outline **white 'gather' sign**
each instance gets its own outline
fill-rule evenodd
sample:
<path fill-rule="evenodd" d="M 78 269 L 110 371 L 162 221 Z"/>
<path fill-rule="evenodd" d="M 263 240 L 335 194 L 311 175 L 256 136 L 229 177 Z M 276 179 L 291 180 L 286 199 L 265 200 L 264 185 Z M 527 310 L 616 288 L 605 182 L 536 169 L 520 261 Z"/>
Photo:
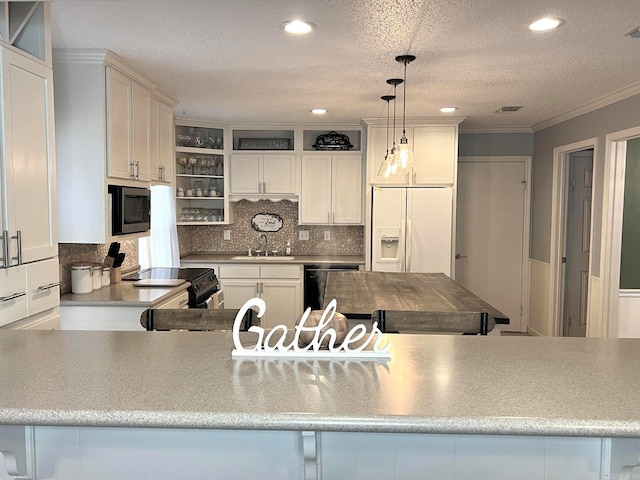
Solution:
<path fill-rule="evenodd" d="M 390 350 L 392 344 L 388 342 L 382 346 L 382 333 L 377 326 L 377 322 L 373 323 L 371 331 L 367 333 L 365 325 L 360 324 L 356 325 L 347 332 L 341 344 L 336 346 L 337 331 L 332 328 L 326 328 L 330 323 L 336 311 L 337 303 L 334 298 L 327 306 L 317 326 L 304 326 L 312 309 L 307 308 L 295 328 L 295 334 L 292 341 L 288 344 L 286 339 L 289 329 L 284 325 L 276 325 L 269 331 L 257 326 L 252 326 L 247 330 L 258 335 L 257 343 L 252 347 L 244 347 L 240 341 L 240 329 L 244 316 L 251 307 L 258 307 L 257 317 L 261 318 L 266 311 L 266 303 L 261 299 L 256 297 L 247 301 L 238 312 L 234 321 L 232 333 L 234 348 L 231 356 L 238 357 L 310 357 L 333 358 L 364 358 L 387 359 L 391 357 Z M 312 341 L 304 347 L 299 347 L 299 340 L 302 332 L 310 332 L 314 335 Z M 328 338 L 328 350 L 320 349 L 324 338 Z M 366 348 L 374 340 L 372 349 Z"/>

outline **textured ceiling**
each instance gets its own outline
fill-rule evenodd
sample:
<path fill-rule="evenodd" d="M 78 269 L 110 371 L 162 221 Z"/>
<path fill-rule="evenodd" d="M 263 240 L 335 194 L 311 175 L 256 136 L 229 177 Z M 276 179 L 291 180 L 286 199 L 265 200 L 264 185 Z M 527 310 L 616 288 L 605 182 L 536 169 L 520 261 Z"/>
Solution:
<path fill-rule="evenodd" d="M 455 115 L 467 117 L 464 125 L 471 127 L 528 127 L 565 113 L 640 80 L 640 40 L 624 35 L 640 24 L 640 4 L 638 0 L 385 0 L 213 0 L 191 1 L 51 1 L 53 48 L 104 48 L 112 50 L 157 84 L 161 90 L 178 100 L 176 115 L 231 123 L 310 124 L 354 124 L 364 117 L 386 117 L 386 104 L 379 97 L 393 92 L 385 79 L 402 76 L 403 65 L 393 60 L 397 54 L 415 54 L 418 59 L 407 67 L 407 116 L 438 116 L 440 106 L 459 106 Z M 300 17 L 316 24 L 318 29 L 306 37 L 290 37 L 278 27 L 283 21 Z M 527 24 L 546 15 L 563 18 L 566 24 L 554 32 L 530 33 Z M 496 110 L 505 105 L 523 105 L 518 113 L 494 114 Z M 330 112 L 321 118 L 308 112 L 313 107 L 326 107 Z"/>

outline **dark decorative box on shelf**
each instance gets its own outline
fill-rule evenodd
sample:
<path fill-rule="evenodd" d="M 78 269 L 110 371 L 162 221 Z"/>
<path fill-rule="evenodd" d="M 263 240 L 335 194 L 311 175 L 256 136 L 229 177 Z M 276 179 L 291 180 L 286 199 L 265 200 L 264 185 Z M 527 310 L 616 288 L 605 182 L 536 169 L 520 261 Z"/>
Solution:
<path fill-rule="evenodd" d="M 343 134 L 340 134 L 334 131 L 331 131 L 327 133 L 316 137 L 316 141 L 313 147 L 318 150 L 349 150 L 353 147 L 348 136 Z"/>
<path fill-rule="evenodd" d="M 238 150 L 291 150 L 291 140 L 286 138 L 240 138 L 238 141 Z"/>

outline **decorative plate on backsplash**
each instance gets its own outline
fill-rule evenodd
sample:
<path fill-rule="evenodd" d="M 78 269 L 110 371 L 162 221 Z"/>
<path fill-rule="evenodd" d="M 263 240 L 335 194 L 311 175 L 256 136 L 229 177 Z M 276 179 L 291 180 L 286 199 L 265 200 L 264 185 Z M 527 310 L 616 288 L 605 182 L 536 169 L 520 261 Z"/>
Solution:
<path fill-rule="evenodd" d="M 251 224 L 253 228 L 257 231 L 262 232 L 276 232 L 282 229 L 283 225 L 282 217 L 276 214 L 266 213 L 260 213 L 255 215 L 251 220 Z"/>

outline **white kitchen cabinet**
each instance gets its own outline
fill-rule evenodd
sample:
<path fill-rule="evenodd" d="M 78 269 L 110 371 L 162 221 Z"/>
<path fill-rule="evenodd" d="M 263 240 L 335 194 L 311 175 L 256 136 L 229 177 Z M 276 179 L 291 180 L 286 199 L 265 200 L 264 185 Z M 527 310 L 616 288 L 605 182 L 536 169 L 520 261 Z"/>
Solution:
<path fill-rule="evenodd" d="M 296 194 L 296 158 L 294 154 L 232 154 L 231 159 L 231 194 Z"/>
<path fill-rule="evenodd" d="M 398 171 L 397 175 L 386 178 L 378 173 L 387 151 L 387 132 L 386 125 L 379 125 L 374 121 L 368 126 L 367 159 L 370 183 L 376 185 L 427 186 L 443 186 L 454 185 L 457 165 L 457 149 L 458 123 L 462 120 L 457 118 L 450 118 L 451 124 L 444 123 L 440 124 L 412 124 L 406 128 L 406 135 L 414 154 L 414 167 L 406 171 Z M 400 134 L 396 128 L 396 143 L 400 142 Z M 393 138 L 389 137 L 389 151 L 393 145 Z"/>
<path fill-rule="evenodd" d="M 60 290 L 59 285 L 59 266 L 57 257 L 49 259 L 0 270 L 0 326 L 11 324 L 22 319 L 29 318 L 39 314 L 51 314 L 59 305 Z"/>
<path fill-rule="evenodd" d="M 358 154 L 302 154 L 302 176 L 299 209 L 300 224 L 361 224 L 363 220 L 362 156 Z"/>
<path fill-rule="evenodd" d="M 150 134 L 149 165 L 149 175 L 153 184 L 166 184 L 174 182 L 174 166 L 175 162 L 173 154 L 174 148 L 174 126 L 173 109 L 167 104 L 162 102 L 156 98 L 151 98 Z"/>
<path fill-rule="evenodd" d="M 265 301 L 267 308 L 265 315 L 261 318 L 260 323 L 263 328 L 269 329 L 276 325 L 283 324 L 290 328 L 294 328 L 296 320 L 302 315 L 302 265 L 259 265 L 221 264 L 218 275 L 221 289 L 224 293 L 224 304 L 226 309 L 240 309 L 247 300 L 256 297 L 260 297 Z"/>
<path fill-rule="evenodd" d="M 140 84 L 127 75 L 117 69 L 106 65 L 107 131 L 107 155 L 108 177 L 145 181 L 149 181 L 149 160 L 151 120 L 151 93 L 150 89 Z"/>
<path fill-rule="evenodd" d="M 53 71 L 41 63 L 2 47 L 0 51 L 2 66 L 2 119 L 3 139 L 0 143 L 0 176 L 2 180 L 0 187 L 0 211 L 2 230 L 7 232 L 7 238 L 0 242 L 2 246 L 0 266 L 6 267 L 46 259 L 57 255 L 55 193 L 56 189 L 55 176 L 53 92 Z"/>
<path fill-rule="evenodd" d="M 173 109 L 175 101 L 159 93 L 152 82 L 136 72 L 118 56 L 107 50 L 55 50 L 53 55 L 55 98 L 57 174 L 58 220 L 58 235 L 60 243 L 78 243 L 105 244 L 109 242 L 140 237 L 140 234 L 112 237 L 109 232 L 108 184 L 144 187 L 149 185 L 149 163 L 151 148 L 151 98 L 156 98 L 169 109 Z M 169 143 L 164 142 L 162 156 L 173 156 L 173 134 Z"/>

